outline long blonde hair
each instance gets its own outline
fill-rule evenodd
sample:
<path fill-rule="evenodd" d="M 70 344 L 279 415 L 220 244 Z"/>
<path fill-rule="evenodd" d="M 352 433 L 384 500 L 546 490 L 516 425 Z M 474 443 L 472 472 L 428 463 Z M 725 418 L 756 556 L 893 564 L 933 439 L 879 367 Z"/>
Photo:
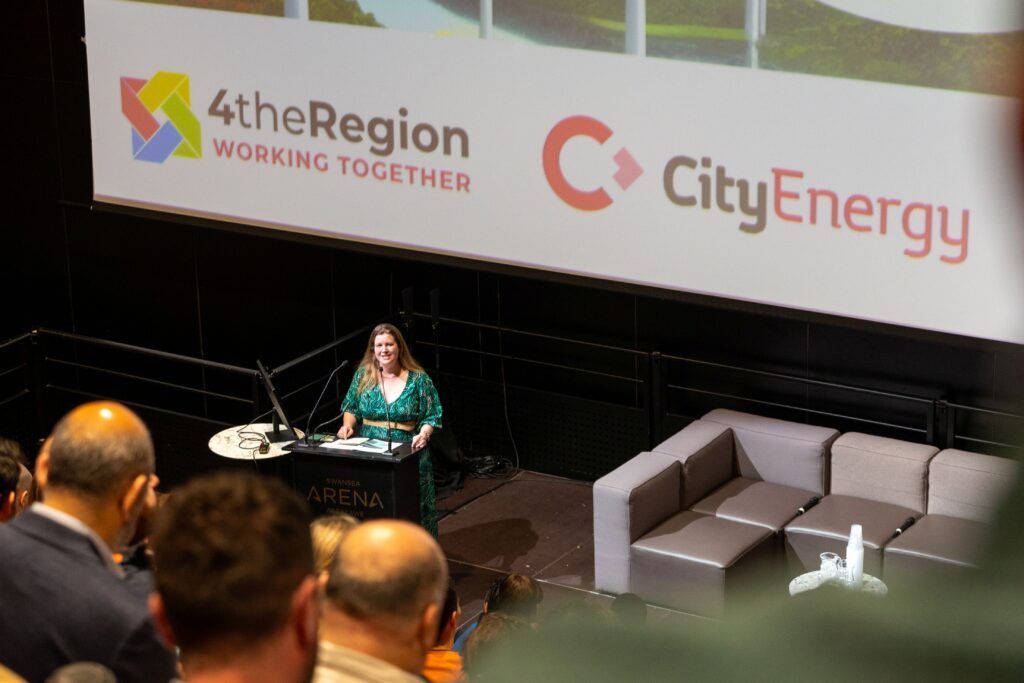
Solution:
<path fill-rule="evenodd" d="M 361 394 L 365 391 L 379 384 L 380 379 L 376 369 L 376 360 L 374 356 L 374 346 L 376 337 L 383 334 L 388 334 L 394 338 L 399 348 L 398 357 L 400 368 L 411 371 L 425 373 L 424 369 L 412 356 L 403 337 L 397 327 L 388 323 L 383 323 L 376 326 L 370 333 L 366 349 L 358 367 L 362 372 L 356 393 Z"/>
<path fill-rule="evenodd" d="M 339 547 L 344 536 L 359 523 L 356 518 L 345 513 L 335 512 L 315 519 L 310 525 L 311 536 L 314 555 L 314 569 L 317 574 L 324 571 L 329 571 L 335 561 Z"/>

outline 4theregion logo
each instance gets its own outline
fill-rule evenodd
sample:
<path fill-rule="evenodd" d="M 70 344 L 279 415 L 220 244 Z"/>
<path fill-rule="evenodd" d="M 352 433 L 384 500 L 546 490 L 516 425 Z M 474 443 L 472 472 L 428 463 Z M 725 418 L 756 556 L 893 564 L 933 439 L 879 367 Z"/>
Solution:
<path fill-rule="evenodd" d="M 171 156 L 202 158 L 201 128 L 199 122 L 191 110 L 189 79 L 186 74 L 158 71 L 149 80 L 130 77 L 121 77 L 120 82 L 122 112 L 131 124 L 131 145 L 133 159 L 161 164 Z"/>

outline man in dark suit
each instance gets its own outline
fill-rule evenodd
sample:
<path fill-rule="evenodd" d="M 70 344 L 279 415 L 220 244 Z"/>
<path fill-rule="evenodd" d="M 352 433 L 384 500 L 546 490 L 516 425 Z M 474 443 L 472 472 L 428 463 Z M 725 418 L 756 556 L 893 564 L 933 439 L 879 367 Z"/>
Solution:
<path fill-rule="evenodd" d="M 111 548 L 121 547 L 131 536 L 155 481 L 153 444 L 148 431 L 138 416 L 121 404 L 95 401 L 74 409 L 59 422 L 37 459 L 36 474 L 46 504 L 37 504 L 0 529 L 0 583 L 3 587 L 3 607 L 0 611 L 0 662 L 30 681 L 41 681 L 61 665 L 78 661 L 95 661 L 113 670 L 119 682 L 165 683 L 175 675 L 175 659 L 156 634 L 144 599 L 127 588 L 120 568 L 114 563 Z"/>

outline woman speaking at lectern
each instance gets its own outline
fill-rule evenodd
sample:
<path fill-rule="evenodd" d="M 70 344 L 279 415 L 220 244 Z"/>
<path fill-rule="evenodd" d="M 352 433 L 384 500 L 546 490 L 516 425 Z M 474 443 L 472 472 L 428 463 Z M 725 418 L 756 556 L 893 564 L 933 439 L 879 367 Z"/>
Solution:
<path fill-rule="evenodd" d="M 379 324 L 371 331 L 365 353 L 355 373 L 342 405 L 343 423 L 337 435 L 345 440 L 359 432 L 359 436 L 394 442 L 411 442 L 413 451 L 419 451 L 419 476 L 421 524 L 437 538 L 436 507 L 432 465 L 427 445 L 435 428 L 441 427 L 442 407 L 435 387 L 423 368 L 412 357 L 399 330 L 391 324 Z"/>

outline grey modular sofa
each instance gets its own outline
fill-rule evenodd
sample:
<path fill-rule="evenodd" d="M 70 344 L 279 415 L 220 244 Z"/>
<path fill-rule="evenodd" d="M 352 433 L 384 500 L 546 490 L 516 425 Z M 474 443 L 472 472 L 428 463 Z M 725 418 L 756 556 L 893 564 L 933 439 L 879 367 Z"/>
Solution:
<path fill-rule="evenodd" d="M 724 616 L 753 576 L 766 574 L 784 590 L 784 579 L 818 567 L 822 551 L 844 554 L 851 523 L 864 526 L 865 572 L 894 582 L 975 567 L 998 503 L 1022 471 L 1019 463 L 996 457 L 934 447 L 860 433 L 839 434 L 836 430 L 724 410 L 714 410 L 649 451 L 639 454 L 594 483 L 595 583 L 598 590 L 613 593 L 633 592 L 651 603 L 710 617 Z M 899 536 L 894 532 L 910 518 L 916 522 Z"/>
<path fill-rule="evenodd" d="M 652 603 L 716 618 L 725 614 L 727 600 L 748 577 L 781 562 L 781 530 L 812 497 L 826 494 L 829 447 L 839 434 L 835 430 L 725 410 L 713 410 L 649 452 L 643 452 L 594 483 L 595 579 L 597 589 L 613 593 L 634 592 Z"/>

